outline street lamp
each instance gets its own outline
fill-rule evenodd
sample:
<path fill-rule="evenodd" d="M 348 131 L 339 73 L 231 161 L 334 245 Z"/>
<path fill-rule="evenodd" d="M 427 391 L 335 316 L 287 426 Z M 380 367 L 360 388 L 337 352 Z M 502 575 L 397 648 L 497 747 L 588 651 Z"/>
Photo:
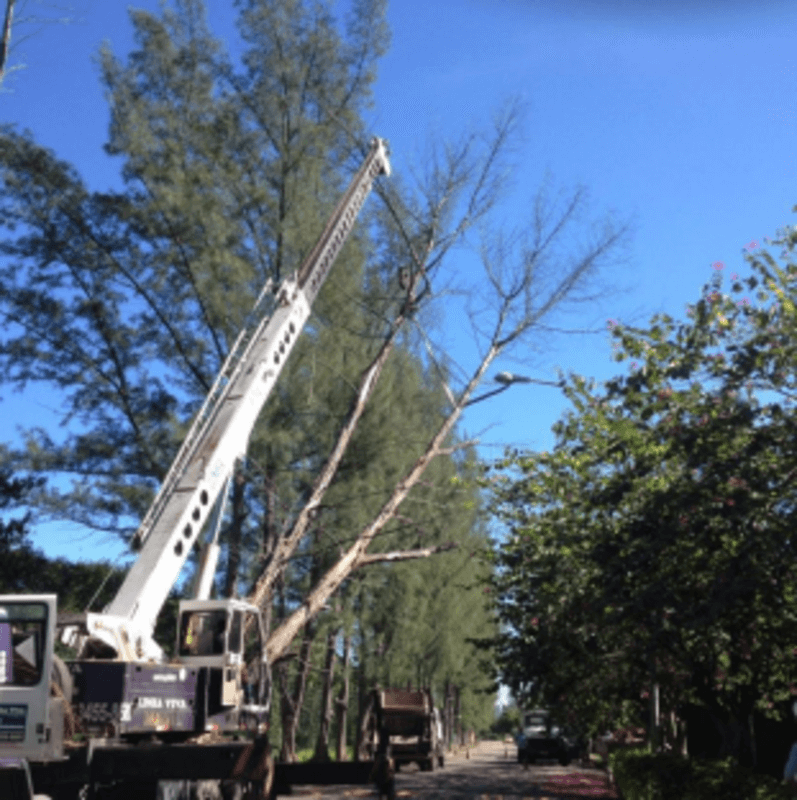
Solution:
<path fill-rule="evenodd" d="M 489 398 L 498 394 L 504 391 L 514 384 L 519 383 L 532 383 L 560 388 L 564 386 L 564 381 L 548 381 L 535 379 L 527 376 L 517 375 L 507 371 L 503 371 L 495 375 L 494 381 L 502 385 L 498 388 L 490 391 L 476 398 L 469 400 L 465 405 L 465 407 Z"/>

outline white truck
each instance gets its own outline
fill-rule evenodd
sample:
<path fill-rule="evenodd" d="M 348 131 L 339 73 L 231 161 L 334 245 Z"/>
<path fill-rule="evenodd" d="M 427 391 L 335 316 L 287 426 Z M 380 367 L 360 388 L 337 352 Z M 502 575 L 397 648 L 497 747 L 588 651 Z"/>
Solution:
<path fill-rule="evenodd" d="M 269 280 L 222 368 L 135 537 L 141 552 L 105 612 L 58 616 L 55 595 L 0 595 L 0 799 L 31 798 L 33 791 L 55 800 L 133 797 L 137 800 L 155 798 L 158 781 L 214 779 L 229 797 L 265 797 L 272 791 L 274 772 L 266 735 L 271 688 L 260 609 L 238 599 L 209 599 L 219 549 L 218 539 L 228 487 L 238 459 L 244 458 L 252 429 L 305 323 L 311 307 L 377 176 L 391 172 L 385 142 L 375 138 L 365 159 L 333 213 L 320 238 L 298 270 L 273 291 Z M 207 520 L 211 520 L 193 599 L 180 602 L 175 658 L 168 662 L 152 634 L 159 614 Z M 58 639 L 78 654 L 66 664 L 54 654 Z"/>

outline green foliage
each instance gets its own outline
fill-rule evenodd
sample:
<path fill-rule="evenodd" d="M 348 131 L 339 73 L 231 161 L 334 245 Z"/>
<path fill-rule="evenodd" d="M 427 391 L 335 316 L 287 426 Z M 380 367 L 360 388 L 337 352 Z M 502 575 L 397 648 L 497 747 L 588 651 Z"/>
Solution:
<path fill-rule="evenodd" d="M 340 190 L 362 129 L 358 114 L 369 104 L 376 60 L 384 51 L 387 41 L 382 0 L 360 0 L 346 29 L 341 33 L 324 3 L 241 3 L 240 30 L 246 45 L 240 66 L 233 65 L 205 25 L 203 4 L 197 0 L 180 0 L 160 15 L 131 11 L 137 48 L 123 65 L 106 48 L 101 55 L 102 74 L 111 102 L 109 154 L 120 157 L 125 189 L 120 192 L 91 192 L 72 168 L 24 135 L 5 126 L 0 137 L 0 226 L 4 233 L 0 248 L 0 313 L 5 323 L 0 345 L 0 377 L 12 385 L 41 384 L 58 391 L 67 435 L 59 440 L 50 430 L 30 429 L 15 462 L 41 475 L 80 476 L 71 488 L 63 480 L 39 489 L 33 498 L 42 513 L 125 535 L 145 511 L 185 432 L 266 277 L 278 281 L 296 268 L 317 237 Z M 274 435 L 278 469 L 295 468 L 296 453 L 278 451 L 279 434 Z M 353 249 L 340 258 L 362 280 L 362 254 Z M 282 407 L 282 429 L 296 421 L 292 409 Z"/>
<path fill-rule="evenodd" d="M 37 479 L 30 476 L 22 477 L 15 476 L 9 468 L 0 467 L 0 511 L 7 512 L 24 506 L 26 495 L 42 483 L 42 479 Z M 27 527 L 33 514 L 29 511 L 19 516 L 0 519 L 0 552 L 4 557 L 12 551 L 28 547 L 27 536 Z"/>
<path fill-rule="evenodd" d="M 329 2 L 245 0 L 237 4 L 243 52 L 235 63 L 207 27 L 201 0 L 177 0 L 157 14 L 132 10 L 135 49 L 123 63 L 106 46 L 99 58 L 111 114 L 107 153 L 119 159 L 123 189 L 97 192 L 55 155 L 9 125 L 0 129 L 0 380 L 19 389 L 33 385 L 51 390 L 63 409 L 58 431 L 31 427 L 11 466 L 52 480 L 31 487 L 28 500 L 44 519 L 67 520 L 127 538 L 144 512 L 266 278 L 278 282 L 300 266 L 361 155 L 376 66 L 388 43 L 384 0 L 354 0 L 349 18 L 338 25 Z M 494 169 L 509 122 L 478 162 L 476 136 L 449 150 L 430 170 L 429 204 L 392 195 L 393 206 L 365 216 L 341 255 L 256 430 L 239 477 L 238 505 L 229 516 L 221 581 L 225 589 L 245 595 L 304 501 L 352 400 L 356 383 L 400 306 L 413 318 L 418 305 L 400 292 L 397 270 L 408 263 L 407 240 L 428 256 L 432 268 L 495 203 Z M 491 719 L 490 685 L 480 674 L 480 657 L 468 639 L 493 633 L 479 585 L 485 574 L 473 555 L 484 546 L 474 454 L 466 451 L 436 460 L 371 551 L 390 551 L 455 541 L 461 549 L 436 562 L 380 567 L 349 579 L 335 612 L 345 629 L 356 631 L 357 665 L 366 680 L 428 682 L 440 693 L 446 680 L 461 687 L 463 723 L 483 729 Z M 374 514 L 426 445 L 448 407 L 435 370 L 413 352 L 410 335 L 396 349 L 311 530 L 284 574 L 273 621 L 299 604 L 312 583 Z M 318 712 L 318 681 L 311 679 L 298 744 L 311 746 Z M 158 625 L 163 643 L 171 642 L 169 604 Z M 465 222 L 443 225 L 459 205 Z M 90 600 L 82 591 L 67 601 L 79 607 Z"/>
<path fill-rule="evenodd" d="M 574 409 L 553 427 L 558 441 L 552 453 L 509 454 L 492 482 L 495 511 L 510 533 L 494 558 L 495 610 L 504 629 L 496 641 L 498 665 L 516 696 L 536 696 L 561 704 L 597 731 L 614 724 L 643 722 L 651 685 L 660 685 L 663 709 L 674 709 L 686 701 L 696 702 L 729 719 L 745 720 L 754 707 L 773 714 L 775 704 L 789 697 L 797 683 L 797 668 L 793 656 L 793 627 L 797 617 L 797 573 L 794 569 L 795 449 L 794 379 L 797 351 L 793 334 L 797 267 L 791 260 L 797 237 L 789 231 L 774 243 L 784 248 L 782 269 L 767 252 L 747 256 L 751 274 L 743 279 L 733 274 L 729 293 L 723 293 L 719 271 L 682 323 L 658 314 L 646 330 L 610 324 L 618 360 L 632 359 L 630 372 L 607 382 L 601 391 L 580 376 L 571 375 L 564 390 Z"/>
<path fill-rule="evenodd" d="M 51 560 L 33 547 L 28 538 L 28 527 L 33 514 L 28 509 L 17 516 L 0 519 L 0 594 L 35 593 L 57 593 L 60 611 L 83 611 L 93 602 L 93 608 L 100 607 L 110 601 L 121 582 L 121 573 L 106 563 L 73 563 L 63 559 Z M 0 468 L 0 508 L 4 513 L 26 508 L 29 494 L 42 485 L 43 479 L 30 476 L 19 477 L 13 474 L 9 467 Z"/>
<path fill-rule="evenodd" d="M 496 734 L 515 734 L 521 727 L 521 714 L 520 709 L 516 706 L 509 706 L 504 709 L 499 717 L 494 721 L 490 727 L 490 732 Z"/>
<path fill-rule="evenodd" d="M 794 796 L 791 790 L 772 777 L 759 775 L 739 766 L 729 759 L 718 761 L 691 760 L 669 753 L 652 754 L 646 750 L 622 748 L 612 753 L 609 759 L 616 786 L 625 800 L 779 800 Z"/>

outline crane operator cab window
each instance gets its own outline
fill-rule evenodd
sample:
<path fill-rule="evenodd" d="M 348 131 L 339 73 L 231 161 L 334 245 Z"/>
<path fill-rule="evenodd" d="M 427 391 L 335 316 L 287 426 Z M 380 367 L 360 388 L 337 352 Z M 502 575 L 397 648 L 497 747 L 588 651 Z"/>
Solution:
<path fill-rule="evenodd" d="M 185 612 L 182 616 L 180 638 L 180 656 L 200 656 L 221 655 L 225 654 L 225 643 L 227 627 L 227 613 L 225 609 L 213 609 L 215 610 Z"/>
<path fill-rule="evenodd" d="M 47 606 L 42 603 L 0 603 L 0 686 L 32 686 L 38 684 L 41 679 L 45 658 L 45 645 L 47 625 Z"/>

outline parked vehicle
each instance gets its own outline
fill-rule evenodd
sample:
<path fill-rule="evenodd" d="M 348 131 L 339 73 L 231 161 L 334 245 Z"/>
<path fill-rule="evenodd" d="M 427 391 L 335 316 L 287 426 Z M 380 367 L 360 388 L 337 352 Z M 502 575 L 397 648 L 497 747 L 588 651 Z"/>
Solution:
<path fill-rule="evenodd" d="M 573 757 L 574 740 L 568 736 L 561 727 L 553 722 L 550 711 L 546 709 L 535 709 L 522 713 L 522 729 L 517 738 L 518 754 L 518 763 L 532 764 L 539 759 L 557 759 L 561 765 L 568 765 Z"/>

